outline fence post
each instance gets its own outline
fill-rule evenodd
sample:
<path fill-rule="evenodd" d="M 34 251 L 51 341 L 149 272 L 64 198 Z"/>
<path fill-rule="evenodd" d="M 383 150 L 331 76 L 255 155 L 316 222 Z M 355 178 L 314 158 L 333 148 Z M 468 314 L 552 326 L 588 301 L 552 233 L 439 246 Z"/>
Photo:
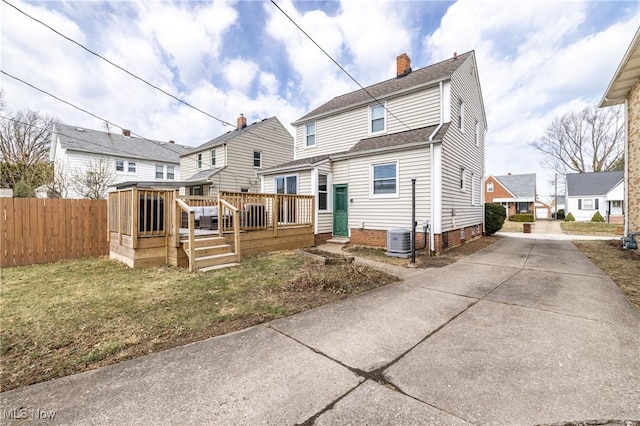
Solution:
<path fill-rule="evenodd" d="M 279 194 L 275 194 L 274 198 L 273 207 L 272 217 L 273 225 L 273 231 L 274 237 L 277 237 L 278 233 L 279 210 Z"/>
<path fill-rule="evenodd" d="M 134 188 L 131 192 L 132 201 L 131 210 L 132 211 L 131 224 L 132 229 L 131 230 L 132 246 L 135 250 L 138 246 L 138 235 L 139 209 L 138 194 L 138 190 Z"/>

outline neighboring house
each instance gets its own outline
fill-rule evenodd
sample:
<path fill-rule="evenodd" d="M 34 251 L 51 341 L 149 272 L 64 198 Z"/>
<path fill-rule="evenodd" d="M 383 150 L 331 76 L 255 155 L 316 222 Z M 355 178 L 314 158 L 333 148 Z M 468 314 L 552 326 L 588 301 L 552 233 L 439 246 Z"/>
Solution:
<path fill-rule="evenodd" d="M 241 114 L 237 121 L 237 128 L 192 149 L 180 157 L 181 172 L 185 178 L 184 186 L 186 195 L 215 195 L 220 191 L 243 192 L 259 192 L 261 188 L 257 172 L 262 170 L 293 159 L 293 138 L 276 117 L 267 118 L 247 126 L 246 118 Z"/>
<path fill-rule="evenodd" d="M 515 175 L 510 173 L 503 176 L 494 176 L 490 175 L 485 179 L 484 186 L 484 195 L 485 203 L 496 203 L 504 206 L 508 217 L 515 214 L 529 213 L 536 214 L 536 173 Z"/>
<path fill-rule="evenodd" d="M 417 225 L 417 245 L 420 249 L 425 242 L 424 226 L 430 226 L 429 248 L 435 253 L 481 234 L 483 225 L 483 209 L 481 183 L 484 170 L 484 150 L 486 119 L 474 52 L 469 52 L 418 70 L 412 70 L 410 58 L 405 53 L 396 58 L 397 75 L 393 78 L 332 99 L 295 121 L 295 160 L 261 172 L 264 192 L 311 194 L 316 195 L 316 244 L 337 236 L 356 244 L 381 247 L 387 246 L 387 231 L 399 228 L 410 230 L 412 217 L 412 178 L 416 188 L 415 214 Z"/>
<path fill-rule="evenodd" d="M 552 217 L 553 210 L 551 205 L 542 201 L 539 200 L 535 202 L 535 219 L 551 219 Z"/>
<path fill-rule="evenodd" d="M 624 201 L 624 228 L 625 234 L 633 232 L 640 232 L 640 29 L 638 29 L 630 45 L 604 94 L 599 106 L 605 107 L 624 104 L 626 121 L 625 136 L 625 154 L 624 186 L 625 190 Z"/>
<path fill-rule="evenodd" d="M 96 179 L 106 180 L 111 188 L 123 182 L 153 182 L 159 185 L 180 180 L 180 161 L 179 156 L 190 148 L 170 141 L 166 142 L 133 137 L 129 130 L 123 130 L 121 134 L 117 134 L 62 124 L 55 124 L 53 131 L 50 153 L 50 159 L 54 164 L 56 179 L 61 181 L 66 190 L 61 195 L 66 198 L 84 198 L 85 184 L 91 186 Z M 78 183 L 84 178 L 84 182 Z"/>
<path fill-rule="evenodd" d="M 557 195 L 557 197 L 553 197 L 551 204 L 552 212 L 556 212 L 560 210 L 565 210 L 566 208 L 565 196 L 563 195 Z"/>
<path fill-rule="evenodd" d="M 576 221 L 590 221 L 597 210 L 600 212 L 606 222 L 615 223 L 623 223 L 624 189 L 623 171 L 606 172 L 579 173 L 566 175 L 566 194 L 567 206 L 566 213 L 572 213 Z"/>

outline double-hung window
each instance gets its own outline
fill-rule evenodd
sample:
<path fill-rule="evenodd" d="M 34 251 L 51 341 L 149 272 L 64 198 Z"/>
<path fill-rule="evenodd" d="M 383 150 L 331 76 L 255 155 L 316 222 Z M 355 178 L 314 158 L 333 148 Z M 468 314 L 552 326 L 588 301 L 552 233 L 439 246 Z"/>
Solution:
<path fill-rule="evenodd" d="M 477 147 L 480 147 L 480 124 L 478 120 L 476 120 L 475 123 L 475 143 Z"/>
<path fill-rule="evenodd" d="M 375 164 L 371 166 L 371 194 L 374 196 L 393 196 L 398 195 L 398 165 L 396 161 L 391 163 L 379 164 Z"/>
<path fill-rule="evenodd" d="M 491 193 L 494 192 L 494 186 L 493 182 L 488 182 L 487 185 L 487 192 Z"/>
<path fill-rule="evenodd" d="M 198 153 L 197 156 L 197 160 L 196 158 L 197 163 L 197 167 L 198 169 L 202 168 L 202 153 Z"/>
<path fill-rule="evenodd" d="M 262 151 L 254 151 L 253 154 L 253 166 L 257 168 L 261 168 L 262 166 Z"/>
<path fill-rule="evenodd" d="M 174 180 L 175 178 L 174 166 L 167 166 L 167 179 L 170 180 Z"/>
<path fill-rule="evenodd" d="M 115 163 L 115 168 L 117 172 L 124 172 L 124 161 L 122 160 L 116 160 Z"/>
<path fill-rule="evenodd" d="M 316 128 L 315 130 L 316 125 L 314 121 L 313 123 L 309 123 L 305 125 L 305 134 L 306 142 L 305 142 L 307 147 L 312 147 L 316 145 Z"/>
<path fill-rule="evenodd" d="M 216 151 L 215 149 L 211 149 L 210 153 L 211 159 L 211 165 L 214 166 L 216 165 Z"/>
<path fill-rule="evenodd" d="M 155 178 L 158 179 L 163 179 L 164 175 L 164 166 L 162 165 L 156 165 Z"/>
<path fill-rule="evenodd" d="M 385 109 L 383 105 L 379 104 L 370 107 L 370 133 L 378 133 L 386 131 Z"/>
<path fill-rule="evenodd" d="M 459 118 L 458 127 L 463 133 L 464 131 L 465 111 L 465 106 L 463 101 L 459 99 Z"/>
<path fill-rule="evenodd" d="M 466 191 L 466 171 L 464 167 L 461 167 L 460 170 L 460 174 L 459 181 L 460 179 L 459 185 L 461 193 Z"/>
<path fill-rule="evenodd" d="M 136 163 L 134 162 L 128 162 L 128 172 L 131 173 L 136 173 Z"/>

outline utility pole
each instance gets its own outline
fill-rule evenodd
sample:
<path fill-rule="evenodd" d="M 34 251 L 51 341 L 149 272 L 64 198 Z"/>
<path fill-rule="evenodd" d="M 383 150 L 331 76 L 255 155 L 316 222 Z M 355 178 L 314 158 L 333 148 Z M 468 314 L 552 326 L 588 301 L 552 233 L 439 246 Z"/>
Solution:
<path fill-rule="evenodd" d="M 554 218 L 557 219 L 558 219 L 557 214 L 557 205 L 558 201 L 557 196 L 558 198 L 557 189 L 557 173 L 555 173 L 555 177 L 554 184 L 555 188 L 554 203 Z"/>

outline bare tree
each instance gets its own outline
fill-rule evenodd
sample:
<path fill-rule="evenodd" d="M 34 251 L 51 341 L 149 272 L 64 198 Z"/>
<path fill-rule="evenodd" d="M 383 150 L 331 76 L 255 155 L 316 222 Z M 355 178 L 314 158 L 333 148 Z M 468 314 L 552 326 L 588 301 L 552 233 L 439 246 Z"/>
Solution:
<path fill-rule="evenodd" d="M 115 184 L 115 174 L 113 166 L 109 160 L 106 159 L 90 160 L 85 170 L 77 170 L 72 173 L 70 178 L 70 182 L 76 192 L 85 198 L 94 199 L 104 199 L 107 195 L 108 189 Z"/>
<path fill-rule="evenodd" d="M 68 194 L 68 190 L 70 185 L 69 179 L 66 172 L 66 167 L 62 162 L 56 161 L 55 164 L 52 164 L 53 168 L 52 170 L 51 177 L 47 183 L 45 184 L 47 188 L 49 198 L 66 198 Z"/>
<path fill-rule="evenodd" d="M 613 170 L 619 162 L 623 154 L 623 138 L 624 122 L 622 107 L 613 107 L 602 109 L 595 107 L 588 107 L 579 112 L 568 113 L 556 118 L 548 127 L 544 136 L 531 144 L 545 155 L 544 164 L 561 175 L 572 172 L 596 172 Z"/>

